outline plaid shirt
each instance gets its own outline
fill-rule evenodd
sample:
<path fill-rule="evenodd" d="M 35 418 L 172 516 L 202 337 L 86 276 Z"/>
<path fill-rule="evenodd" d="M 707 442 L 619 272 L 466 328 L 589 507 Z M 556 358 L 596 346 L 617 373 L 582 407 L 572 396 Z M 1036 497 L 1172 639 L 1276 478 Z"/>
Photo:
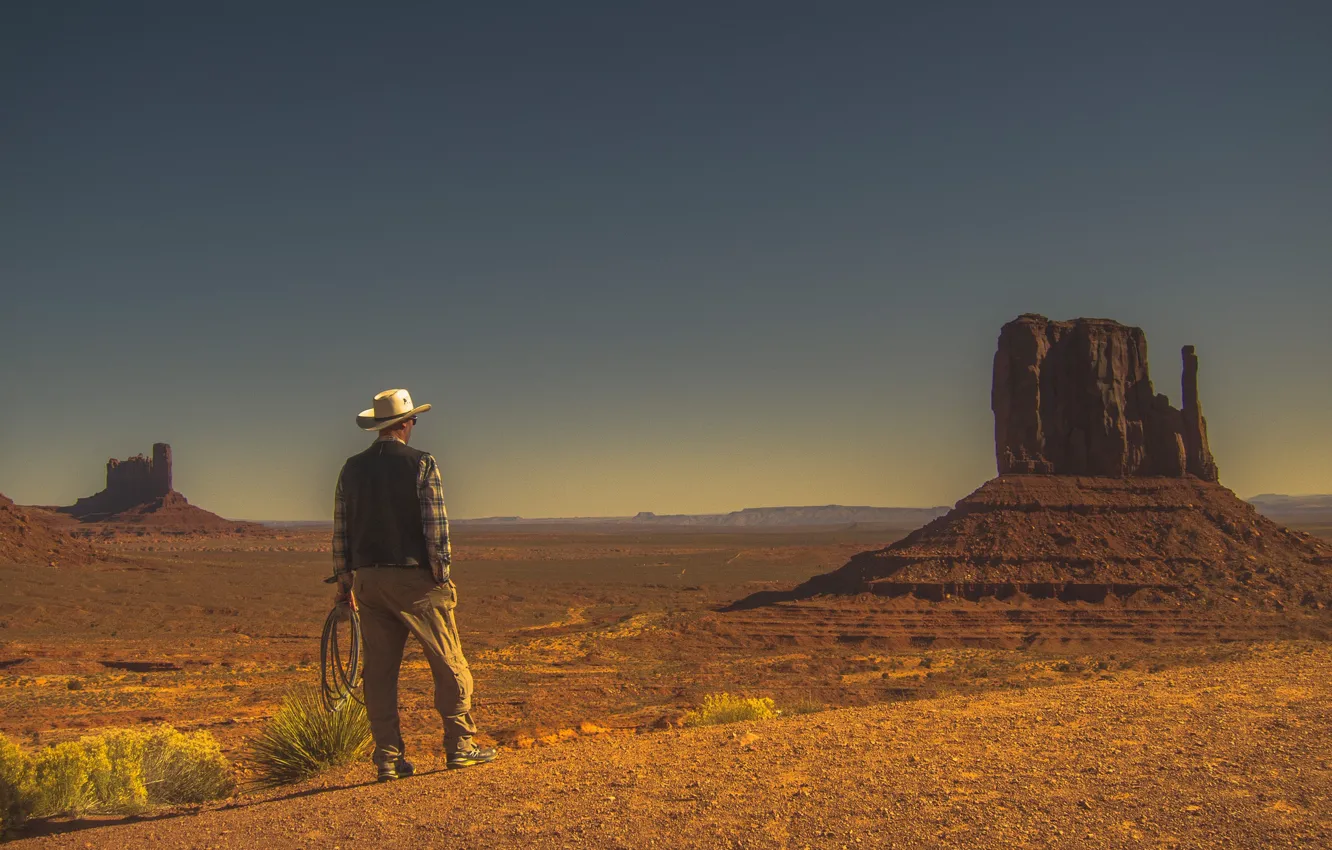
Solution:
<path fill-rule="evenodd" d="M 421 508 L 422 527 L 434 577 L 441 584 L 450 578 L 451 548 L 441 475 L 435 457 L 426 453 L 421 460 L 417 476 L 417 492 Z M 332 543 L 334 577 L 350 576 L 351 572 L 347 556 L 349 545 L 346 522 L 346 501 L 344 496 L 342 477 L 340 473 L 335 492 L 334 523 Z"/>

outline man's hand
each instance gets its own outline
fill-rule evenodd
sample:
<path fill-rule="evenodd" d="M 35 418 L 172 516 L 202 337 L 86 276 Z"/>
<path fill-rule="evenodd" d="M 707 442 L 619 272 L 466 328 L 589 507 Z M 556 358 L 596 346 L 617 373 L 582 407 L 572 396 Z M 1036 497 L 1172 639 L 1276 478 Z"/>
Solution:
<path fill-rule="evenodd" d="M 432 559 L 432 572 L 433 578 L 436 584 L 443 584 L 449 580 L 450 576 L 450 565 L 448 561 L 436 561 Z"/>
<path fill-rule="evenodd" d="M 349 606 L 351 602 L 352 580 L 352 574 L 341 574 L 339 579 L 335 593 L 335 597 L 334 604 L 338 606 Z"/>

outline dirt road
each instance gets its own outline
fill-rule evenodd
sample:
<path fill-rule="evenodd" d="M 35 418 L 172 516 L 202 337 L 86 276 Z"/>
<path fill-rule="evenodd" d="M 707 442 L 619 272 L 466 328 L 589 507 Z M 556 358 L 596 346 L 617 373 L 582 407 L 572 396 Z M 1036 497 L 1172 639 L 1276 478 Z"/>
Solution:
<path fill-rule="evenodd" d="M 13 847 L 202 847 L 235 848 L 398 846 L 439 847 L 1210 847 L 1332 847 L 1332 646 L 1273 643 L 1240 660 L 1152 673 L 1125 671 L 1053 687 L 823 712 L 752 724 L 582 739 L 560 746 L 504 753 L 494 765 L 457 772 L 437 772 L 386 785 L 300 790 L 127 824 L 50 824 L 70 832 L 26 838 Z"/>

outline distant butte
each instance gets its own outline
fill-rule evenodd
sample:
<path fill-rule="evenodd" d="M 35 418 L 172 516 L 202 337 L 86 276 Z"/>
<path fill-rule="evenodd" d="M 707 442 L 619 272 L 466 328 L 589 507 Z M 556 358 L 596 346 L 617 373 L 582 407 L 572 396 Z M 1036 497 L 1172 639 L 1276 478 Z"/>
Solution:
<path fill-rule="evenodd" d="M 79 499 L 76 504 L 60 510 L 84 521 L 95 521 L 149 504 L 188 503 L 182 495 L 174 492 L 172 485 L 172 458 L 170 446 L 165 443 L 154 443 L 151 458 L 139 455 L 123 460 L 109 459 L 106 466 L 106 488 L 95 495 Z"/>
<path fill-rule="evenodd" d="M 151 457 L 139 455 L 123 460 L 109 459 L 106 468 L 106 488 L 91 496 L 79 499 L 73 506 L 59 508 L 60 512 L 75 517 L 81 522 L 135 527 L 162 533 L 219 532 L 243 532 L 261 529 L 258 524 L 229 520 L 190 504 L 184 495 L 173 489 L 171 446 L 165 443 L 154 443 Z"/>
<path fill-rule="evenodd" d="M 1219 483 L 1197 392 L 1198 359 L 1192 346 L 1183 347 L 1182 410 L 1152 390 L 1144 331 L 1101 318 L 1056 322 L 1029 313 L 1003 326 L 999 337 L 991 395 L 999 475 L 956 504 L 953 510 L 886 548 L 857 555 L 838 570 L 812 578 L 792 591 L 762 592 L 735 603 L 734 608 L 751 608 L 828 594 L 909 597 L 930 601 L 1023 597 L 1095 603 L 1144 593 L 1191 601 L 1277 609 L 1324 609 L 1332 603 L 1332 546 L 1275 524 Z"/>

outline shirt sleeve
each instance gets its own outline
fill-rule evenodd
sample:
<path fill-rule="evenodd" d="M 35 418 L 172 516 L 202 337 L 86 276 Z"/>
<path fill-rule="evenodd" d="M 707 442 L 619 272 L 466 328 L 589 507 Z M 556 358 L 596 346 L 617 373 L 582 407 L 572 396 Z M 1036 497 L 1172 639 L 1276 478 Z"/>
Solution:
<path fill-rule="evenodd" d="M 427 454 L 422 457 L 418 473 L 418 495 L 421 507 L 422 525 L 432 571 L 438 582 L 448 581 L 451 562 L 451 546 L 449 536 L 448 522 L 444 499 L 441 473 L 434 456 Z"/>
<path fill-rule="evenodd" d="M 346 522 L 346 504 L 343 487 L 343 478 L 340 472 L 335 491 L 332 544 L 333 574 L 337 577 L 350 572 L 348 561 L 348 544 Z"/>

